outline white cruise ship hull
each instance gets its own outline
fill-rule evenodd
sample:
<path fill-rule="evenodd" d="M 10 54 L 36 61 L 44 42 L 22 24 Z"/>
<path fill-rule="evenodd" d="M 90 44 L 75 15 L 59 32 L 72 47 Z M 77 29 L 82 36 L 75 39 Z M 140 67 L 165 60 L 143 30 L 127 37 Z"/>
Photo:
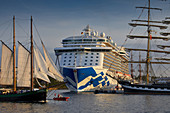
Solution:
<path fill-rule="evenodd" d="M 67 86 L 70 90 L 71 91 L 79 92 L 86 91 L 95 91 L 96 89 L 103 88 L 112 88 L 116 86 L 117 85 L 117 81 L 113 79 L 106 75 L 106 73 L 107 69 L 95 69 L 95 67 L 77 67 L 71 68 L 67 67 L 63 67 L 63 75 L 65 78 L 67 82 Z"/>

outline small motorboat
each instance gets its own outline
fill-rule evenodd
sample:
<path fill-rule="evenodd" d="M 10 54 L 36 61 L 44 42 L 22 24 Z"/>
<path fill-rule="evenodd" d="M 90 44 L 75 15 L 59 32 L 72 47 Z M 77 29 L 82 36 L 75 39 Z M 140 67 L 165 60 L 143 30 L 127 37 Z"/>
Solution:
<path fill-rule="evenodd" d="M 64 101 L 69 101 L 67 100 L 71 97 L 54 97 L 53 100 Z"/>
<path fill-rule="evenodd" d="M 64 97 L 58 94 L 58 97 L 54 97 L 53 100 L 62 101 L 69 101 L 67 100 L 71 97 Z"/>

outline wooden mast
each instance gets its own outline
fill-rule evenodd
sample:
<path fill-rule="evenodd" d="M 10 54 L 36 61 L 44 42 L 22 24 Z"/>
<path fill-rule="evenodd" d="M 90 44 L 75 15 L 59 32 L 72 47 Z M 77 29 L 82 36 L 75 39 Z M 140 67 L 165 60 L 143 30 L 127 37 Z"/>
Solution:
<path fill-rule="evenodd" d="M 16 89 L 16 52 L 15 39 L 15 16 L 13 16 L 13 90 L 15 93 Z"/>
<path fill-rule="evenodd" d="M 149 71 L 150 57 L 150 37 L 151 33 L 150 26 L 150 0 L 148 0 L 148 39 L 147 52 L 147 60 L 146 65 L 147 63 L 147 73 L 146 80 L 146 84 L 149 84 Z"/>
<path fill-rule="evenodd" d="M 139 63 L 139 82 L 142 83 L 142 79 L 141 72 L 141 63 Z M 141 61 L 141 55 L 139 51 L 139 61 Z"/>
<path fill-rule="evenodd" d="M 131 63 L 131 76 L 133 79 L 133 63 Z M 133 59 L 133 55 L 131 50 L 131 62 Z"/>
<path fill-rule="evenodd" d="M 33 20 L 31 15 L 31 91 L 33 91 L 33 29 L 32 26 L 33 28 L 32 24 Z"/>

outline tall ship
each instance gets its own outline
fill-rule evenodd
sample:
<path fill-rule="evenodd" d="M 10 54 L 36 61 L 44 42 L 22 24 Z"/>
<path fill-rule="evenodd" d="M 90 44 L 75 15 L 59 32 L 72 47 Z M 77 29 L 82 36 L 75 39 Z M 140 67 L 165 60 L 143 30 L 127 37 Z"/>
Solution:
<path fill-rule="evenodd" d="M 13 50 L 1 40 L 2 44 L 1 51 L 1 57 L 0 62 L 1 60 L 0 75 L 0 102 L 46 102 L 47 91 L 47 87 L 42 86 L 41 82 L 50 83 L 50 81 L 49 77 L 61 81 L 63 81 L 63 77 L 61 75 L 58 71 L 51 59 L 42 41 L 42 46 L 44 53 L 44 58 L 43 56 L 33 40 L 33 20 L 31 15 L 31 45 L 30 50 L 25 47 L 24 45 L 19 42 L 18 43 L 18 47 L 17 49 L 18 51 L 16 55 L 15 32 L 15 15 L 13 18 Z M 38 84 L 38 87 L 41 87 L 41 89 L 35 89 L 35 84 Z"/>
<path fill-rule="evenodd" d="M 160 40 L 166 41 L 170 41 L 170 37 L 168 35 L 170 34 L 169 32 L 161 31 L 168 28 L 168 24 L 170 24 L 170 22 L 169 17 L 166 17 L 165 20 L 159 21 L 155 20 L 151 20 L 151 10 L 156 10 L 160 11 L 163 10 L 159 8 L 155 8 L 151 7 L 151 0 L 148 0 L 148 5 L 144 7 L 135 7 L 143 10 L 147 10 L 148 14 L 147 13 L 148 17 L 146 20 L 139 19 L 139 18 L 136 20 L 132 20 L 133 23 L 128 23 L 133 27 L 142 26 L 147 28 L 147 35 L 128 35 L 127 37 L 131 39 L 137 38 L 146 39 L 147 47 L 146 49 L 136 48 L 125 48 L 128 49 L 130 51 L 140 51 L 147 52 L 146 57 L 144 60 L 136 61 L 130 61 L 127 63 L 137 63 L 142 64 L 140 63 L 146 64 L 145 77 L 146 78 L 145 83 L 137 83 L 120 79 L 118 81 L 122 86 L 124 89 L 124 93 L 129 94 L 168 94 L 169 96 L 170 92 L 170 82 L 168 81 L 160 81 L 152 80 L 151 77 L 152 76 L 151 73 L 152 71 L 157 72 L 152 68 L 152 64 L 170 64 L 169 59 L 167 58 L 157 58 L 161 55 L 151 55 L 151 53 L 164 53 L 169 54 L 170 52 L 170 51 L 164 51 L 156 49 L 152 49 L 151 44 L 152 40 L 159 40 L 159 42 L 161 42 Z M 163 49 L 169 47 L 169 45 L 158 45 L 157 43 L 157 47 L 161 49 Z M 160 31 L 161 29 L 160 36 L 156 34 L 154 34 L 154 28 L 158 28 L 156 29 L 157 31 L 159 27 Z M 156 73 L 158 77 L 162 76 L 157 73 Z M 160 70 L 160 67 L 159 69 L 156 70 Z"/>
<path fill-rule="evenodd" d="M 85 29 L 83 29 L 83 31 L 80 36 L 73 36 L 66 38 L 62 40 L 63 47 L 58 47 L 54 49 L 57 58 L 61 57 L 58 61 L 59 67 L 60 67 L 60 71 L 65 79 L 67 87 L 72 91 L 77 91 L 75 92 L 84 91 L 93 91 L 100 88 L 114 88 L 117 84 L 117 78 L 131 79 L 131 75 L 129 73 L 129 67 L 127 63 L 121 63 L 129 60 L 128 54 L 126 53 L 124 48 L 122 47 L 117 46 L 117 44 L 112 40 L 111 36 L 105 36 L 105 33 L 103 32 L 99 34 L 97 31 L 93 30 L 87 25 Z"/>

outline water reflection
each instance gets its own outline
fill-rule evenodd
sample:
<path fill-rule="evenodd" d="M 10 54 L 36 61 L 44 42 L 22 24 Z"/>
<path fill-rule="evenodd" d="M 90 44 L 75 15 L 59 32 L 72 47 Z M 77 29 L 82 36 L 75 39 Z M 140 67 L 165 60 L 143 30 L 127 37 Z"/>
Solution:
<path fill-rule="evenodd" d="M 170 112 L 170 107 L 169 109 L 170 104 L 169 102 L 170 96 L 166 95 L 133 95 L 113 94 L 104 94 L 84 93 L 71 93 L 67 90 L 58 90 L 56 91 L 50 91 L 49 94 L 51 95 L 48 95 L 50 100 L 48 100 L 48 102 L 44 104 L 34 103 L 6 103 L 4 102 L 0 103 L 0 113 L 97 113 L 145 113 L 143 112 L 149 113 Z M 63 95 L 64 96 L 68 96 L 70 97 L 69 101 L 55 101 L 51 99 L 53 98 L 55 93 L 57 94 L 59 93 Z"/>

